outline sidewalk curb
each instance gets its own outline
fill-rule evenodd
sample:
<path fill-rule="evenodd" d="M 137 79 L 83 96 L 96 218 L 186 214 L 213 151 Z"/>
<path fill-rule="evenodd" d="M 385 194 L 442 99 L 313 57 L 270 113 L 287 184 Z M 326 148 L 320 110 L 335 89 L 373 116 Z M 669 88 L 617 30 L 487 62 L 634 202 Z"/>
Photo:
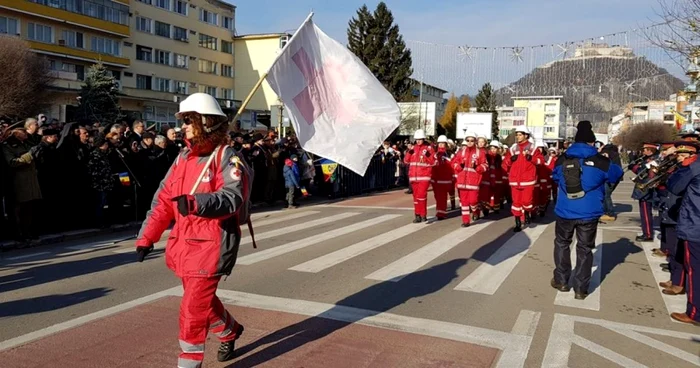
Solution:
<path fill-rule="evenodd" d="M 125 231 L 139 228 L 142 222 L 131 222 L 127 224 L 115 225 L 106 229 L 88 229 L 76 230 L 55 234 L 49 234 L 40 236 L 38 241 L 31 242 L 29 248 L 33 248 L 68 241 L 75 240 Z M 15 240 L 13 240 L 0 242 L 0 252 L 10 251 L 17 248 L 21 243 Z"/>

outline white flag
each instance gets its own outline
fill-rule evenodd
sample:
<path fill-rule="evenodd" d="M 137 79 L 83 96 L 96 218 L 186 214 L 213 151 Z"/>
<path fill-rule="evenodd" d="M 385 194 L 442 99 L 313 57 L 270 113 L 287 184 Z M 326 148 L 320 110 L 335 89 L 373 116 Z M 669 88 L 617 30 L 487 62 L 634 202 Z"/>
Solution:
<path fill-rule="evenodd" d="M 375 151 L 400 123 L 400 110 L 393 97 L 358 58 L 343 46 L 329 37 L 314 25 L 310 16 L 292 38 L 268 73 L 267 80 L 272 88 L 284 102 L 301 146 L 307 151 L 334 161 L 361 175 L 365 172 Z"/>

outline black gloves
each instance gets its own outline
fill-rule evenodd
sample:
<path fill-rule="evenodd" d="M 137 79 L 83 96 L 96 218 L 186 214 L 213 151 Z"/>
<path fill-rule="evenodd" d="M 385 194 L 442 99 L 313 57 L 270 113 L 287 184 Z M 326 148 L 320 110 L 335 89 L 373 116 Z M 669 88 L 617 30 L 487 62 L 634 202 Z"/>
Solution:
<path fill-rule="evenodd" d="M 474 170 L 477 166 L 477 163 L 476 162 L 472 162 L 471 168 L 472 167 Z"/>
<path fill-rule="evenodd" d="M 463 163 L 461 163 L 460 166 L 463 170 L 465 168 L 465 164 Z"/>
<path fill-rule="evenodd" d="M 172 198 L 172 201 L 177 202 L 178 212 L 183 216 L 188 216 L 196 211 L 196 206 L 194 196 L 190 195 L 181 195 L 176 197 Z"/>
<path fill-rule="evenodd" d="M 146 256 L 154 250 L 154 245 L 149 245 L 151 246 L 147 247 L 140 246 L 136 248 L 137 254 L 137 258 L 138 262 L 143 262 Z"/>
<path fill-rule="evenodd" d="M 527 161 L 531 161 L 532 159 L 532 155 L 528 154 L 525 156 Z"/>
<path fill-rule="evenodd" d="M 407 152 L 412 155 L 414 154 L 414 150 L 412 149 Z"/>
<path fill-rule="evenodd" d="M 29 152 L 33 158 L 37 158 L 40 153 L 41 152 L 43 147 L 41 145 L 37 145 L 30 148 Z"/>
<path fill-rule="evenodd" d="M 511 157 L 511 161 L 513 162 L 517 162 L 516 161 L 518 157 L 518 155 L 512 155 Z"/>
<path fill-rule="evenodd" d="M 425 157 L 430 157 L 431 155 L 430 151 L 428 151 L 425 153 Z"/>

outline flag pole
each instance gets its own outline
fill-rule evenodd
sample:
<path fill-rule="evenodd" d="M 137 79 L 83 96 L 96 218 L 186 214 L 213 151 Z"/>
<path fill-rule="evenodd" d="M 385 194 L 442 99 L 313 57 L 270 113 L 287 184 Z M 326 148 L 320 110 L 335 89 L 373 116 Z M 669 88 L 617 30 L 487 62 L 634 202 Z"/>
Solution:
<path fill-rule="evenodd" d="M 236 121 L 238 120 L 252 98 L 268 75 L 269 72 L 283 54 L 289 45 L 295 38 L 299 32 L 302 27 L 308 22 L 309 22 L 314 14 L 312 11 L 298 28 L 292 36 L 287 42 L 283 48 L 272 63 L 266 72 L 261 75 L 261 76 L 240 106 L 236 114 L 232 120 L 230 124 L 231 127 L 235 126 Z"/>

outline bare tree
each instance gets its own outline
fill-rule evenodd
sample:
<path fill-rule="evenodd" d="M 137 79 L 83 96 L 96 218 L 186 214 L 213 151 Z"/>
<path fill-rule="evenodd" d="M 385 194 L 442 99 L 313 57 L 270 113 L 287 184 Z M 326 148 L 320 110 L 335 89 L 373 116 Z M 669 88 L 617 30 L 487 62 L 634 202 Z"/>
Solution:
<path fill-rule="evenodd" d="M 640 150 L 644 143 L 657 143 L 672 142 L 675 140 L 677 132 L 674 126 L 669 124 L 654 122 L 645 122 L 643 123 L 635 124 L 627 129 L 622 131 L 613 138 L 613 143 L 626 149 L 635 150 Z"/>
<path fill-rule="evenodd" d="M 643 29 L 642 31 L 646 37 L 652 44 L 665 50 L 673 60 L 683 67 L 686 67 L 685 62 L 691 60 L 695 57 L 700 56 L 700 0 L 658 0 L 660 9 L 656 12 L 662 22 L 655 26 Z"/>
<path fill-rule="evenodd" d="M 23 118 L 29 116 L 35 116 L 41 112 L 49 98 L 50 92 L 48 88 L 54 78 L 50 74 L 48 62 L 45 58 L 31 51 L 27 43 L 16 37 L 0 36 L 0 64 L 3 70 L 0 75 L 0 116 Z"/>

